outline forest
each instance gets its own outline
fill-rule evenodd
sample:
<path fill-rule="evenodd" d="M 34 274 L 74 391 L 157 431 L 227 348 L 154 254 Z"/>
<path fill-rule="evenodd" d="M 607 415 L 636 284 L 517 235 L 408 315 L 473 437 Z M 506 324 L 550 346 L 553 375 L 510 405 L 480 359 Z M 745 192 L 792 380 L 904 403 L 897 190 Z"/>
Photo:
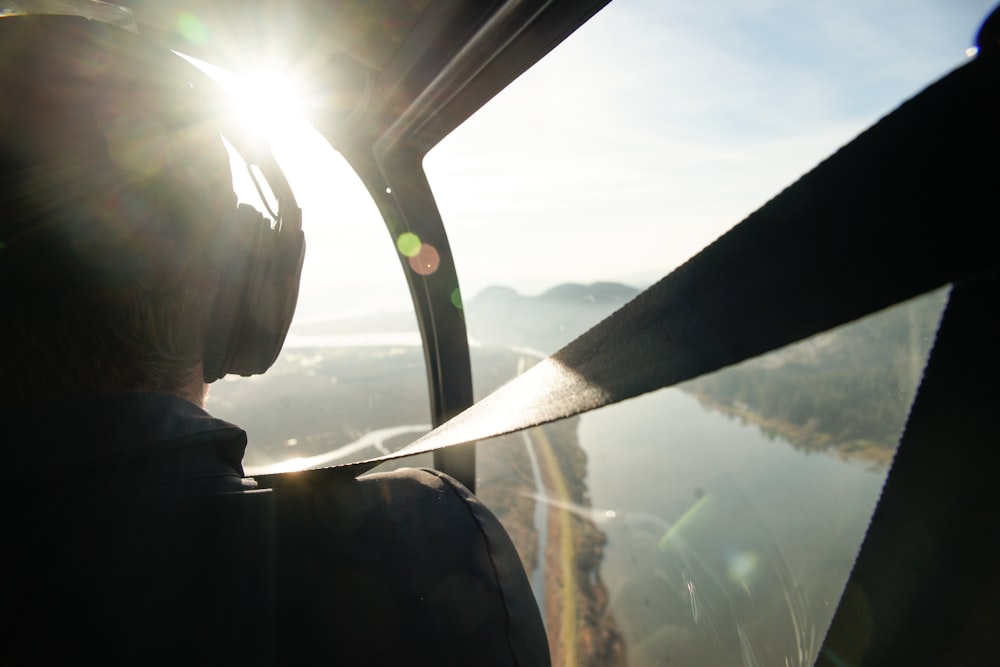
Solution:
<path fill-rule="evenodd" d="M 897 444 L 931 347 L 948 291 L 940 290 L 763 356 L 683 384 L 681 388 L 697 396 L 706 406 L 758 425 L 768 436 L 782 435 L 798 448 L 823 450 L 831 448 L 887 464 Z"/>

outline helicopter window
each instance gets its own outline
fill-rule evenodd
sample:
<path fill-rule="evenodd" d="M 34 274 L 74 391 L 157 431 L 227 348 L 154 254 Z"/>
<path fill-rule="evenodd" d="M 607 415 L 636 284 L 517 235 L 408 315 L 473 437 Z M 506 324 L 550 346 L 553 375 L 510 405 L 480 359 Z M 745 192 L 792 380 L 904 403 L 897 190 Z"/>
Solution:
<path fill-rule="evenodd" d="M 212 385 L 207 406 L 213 414 L 247 429 L 249 442 L 243 465 L 249 475 L 327 466 L 377 456 L 400 447 L 429 429 L 429 403 L 420 338 L 403 274 L 377 208 L 361 182 L 343 158 L 299 115 L 276 106 L 251 118 L 266 137 L 302 208 L 307 247 L 297 311 L 282 352 L 268 373 L 248 379 L 230 375 Z M 240 201 L 266 210 L 241 160 L 234 156 L 234 184 Z M 234 85 L 231 76 L 210 67 L 210 74 L 236 91 L 236 98 L 255 99 L 245 87 Z"/>
<path fill-rule="evenodd" d="M 726 2 L 704 5 L 615 0 L 430 151 L 424 165 L 447 227 L 463 292 L 477 400 L 570 341 L 660 277 L 677 267 L 775 194 L 927 84 L 971 57 L 974 32 L 993 4 L 985 0 L 954 7 L 937 2 L 876 7 L 860 1 L 832 4 Z M 522 556 L 546 618 L 554 664 L 609 665 L 714 664 L 812 664 L 840 596 L 892 457 L 947 294 L 939 292 L 697 381 L 494 441 L 478 448 L 477 491 L 504 523 Z M 891 331 L 898 347 L 872 333 Z"/>
<path fill-rule="evenodd" d="M 802 342 L 684 384 L 488 443 L 479 448 L 479 494 L 496 512 L 517 545 L 544 613 L 556 664 L 630 665 L 685 664 L 714 665 L 812 664 L 840 598 L 892 460 L 948 294 L 940 290 Z M 508 355 L 526 364 L 526 353 Z"/>
<path fill-rule="evenodd" d="M 733 1 L 702 6 L 615 0 L 449 135 L 427 155 L 424 165 L 448 231 L 463 294 L 471 343 L 515 342 L 550 354 L 594 324 L 638 291 L 677 267 L 909 96 L 973 55 L 973 34 L 993 3 L 989 0 L 964 3 L 961 9 L 930 0 L 889 9 L 858 0 L 819 7 L 791 2 L 753 3 Z M 525 316 L 509 317 L 510 307 L 519 307 Z"/>

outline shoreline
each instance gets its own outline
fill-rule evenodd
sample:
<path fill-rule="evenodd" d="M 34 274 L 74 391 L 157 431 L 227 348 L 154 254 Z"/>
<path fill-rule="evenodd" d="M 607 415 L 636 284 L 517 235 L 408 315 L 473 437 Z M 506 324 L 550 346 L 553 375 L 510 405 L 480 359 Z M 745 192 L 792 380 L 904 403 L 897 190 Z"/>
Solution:
<path fill-rule="evenodd" d="M 779 435 L 790 443 L 794 448 L 806 451 L 834 455 L 843 460 L 865 462 L 877 470 L 887 469 L 891 464 L 896 452 L 896 447 L 889 448 L 873 441 L 862 438 L 846 440 L 835 440 L 833 436 L 817 430 L 817 424 L 812 420 L 804 425 L 798 425 L 781 419 L 765 417 L 745 407 L 723 404 L 701 392 L 681 389 L 697 399 L 703 407 L 733 418 L 739 419 L 741 423 L 757 426 L 765 435 Z"/>

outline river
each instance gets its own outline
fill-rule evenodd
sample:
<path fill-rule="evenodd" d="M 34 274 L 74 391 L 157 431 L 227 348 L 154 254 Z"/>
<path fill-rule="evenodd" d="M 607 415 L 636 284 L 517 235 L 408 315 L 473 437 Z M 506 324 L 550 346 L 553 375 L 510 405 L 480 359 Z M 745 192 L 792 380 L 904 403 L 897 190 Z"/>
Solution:
<path fill-rule="evenodd" d="M 677 389 L 667 389 L 582 416 L 577 435 L 588 456 L 587 482 L 593 507 L 589 513 L 608 537 L 601 574 L 611 594 L 610 609 L 625 636 L 630 665 L 678 664 L 811 665 L 855 558 L 886 474 L 867 464 L 796 450 L 779 438 L 768 439 L 758 429 L 704 408 L 695 398 Z"/>
<path fill-rule="evenodd" d="M 780 438 L 766 438 L 758 429 L 703 407 L 694 397 L 677 389 L 666 389 L 580 416 L 576 437 L 587 456 L 588 506 L 571 506 L 545 491 L 529 433 L 520 440 L 530 454 L 532 482 L 539 501 L 533 519 L 544 555 L 552 517 L 544 506 L 560 506 L 595 523 L 607 537 L 599 573 L 608 591 L 607 610 L 623 636 L 630 667 L 664 664 L 732 665 L 811 665 L 838 601 L 886 474 L 867 463 L 797 450 Z M 384 442 L 405 434 L 419 435 L 429 428 L 425 423 L 378 429 L 333 451 L 253 469 L 247 473 L 258 474 L 326 465 L 387 453 Z M 541 608 L 545 609 L 545 557 L 531 575 Z M 519 372 L 535 353 L 519 350 Z"/>

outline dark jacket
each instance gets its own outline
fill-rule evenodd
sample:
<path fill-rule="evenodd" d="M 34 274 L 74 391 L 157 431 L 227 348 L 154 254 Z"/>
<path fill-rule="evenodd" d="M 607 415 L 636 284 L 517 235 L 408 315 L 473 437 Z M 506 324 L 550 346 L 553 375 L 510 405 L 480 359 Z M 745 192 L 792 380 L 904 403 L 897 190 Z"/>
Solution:
<path fill-rule="evenodd" d="M 496 518 L 457 482 L 437 472 L 412 470 L 361 477 L 321 472 L 280 477 L 269 481 L 270 489 L 242 476 L 241 460 L 247 440 L 243 431 L 176 397 L 158 394 L 123 394 L 91 397 L 63 405 L 38 406 L 3 416 L 11 460 L 0 578 L 0 665 L 95 660 L 103 664 L 308 664 L 549 665 L 547 643 L 538 610 L 516 552 Z"/>
<path fill-rule="evenodd" d="M 85 477 L 89 486 L 117 477 L 120 482 L 153 492 L 222 493 L 256 488 L 256 483 L 243 477 L 242 460 L 247 442 L 246 433 L 237 426 L 213 417 L 192 403 L 168 393 L 131 393 L 91 395 L 60 401 L 32 405 L 1 414 L 10 482 L 17 486 L 42 487 L 52 485 L 65 486 Z"/>

